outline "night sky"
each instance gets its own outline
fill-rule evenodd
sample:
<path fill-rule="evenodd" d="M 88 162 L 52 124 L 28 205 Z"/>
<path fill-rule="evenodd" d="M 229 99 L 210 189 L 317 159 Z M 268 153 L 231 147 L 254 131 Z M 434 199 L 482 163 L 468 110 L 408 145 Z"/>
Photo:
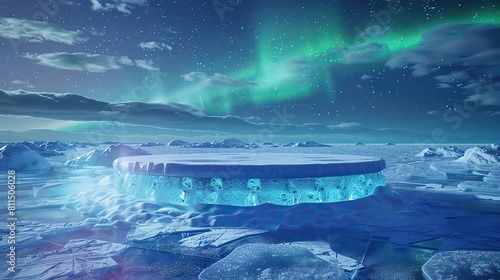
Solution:
<path fill-rule="evenodd" d="M 125 0 L 61 0 L 27 1 L 1 1 L 0 6 L 0 142 L 30 140 L 93 141 L 126 141 L 131 142 L 168 141 L 175 138 L 214 139 L 229 137 L 258 141 L 313 140 L 325 142 L 404 142 L 411 143 L 500 142 L 500 3 L 496 1 L 375 1 L 223 0 L 167 1 Z"/>

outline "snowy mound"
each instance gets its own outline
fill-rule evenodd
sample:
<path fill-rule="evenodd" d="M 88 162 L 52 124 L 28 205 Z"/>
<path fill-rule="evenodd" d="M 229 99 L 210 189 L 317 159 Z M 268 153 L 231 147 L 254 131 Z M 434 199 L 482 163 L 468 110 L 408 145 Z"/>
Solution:
<path fill-rule="evenodd" d="M 470 149 L 466 150 L 464 155 L 455 161 L 462 163 L 475 164 L 500 164 L 500 144 L 493 144 L 489 146 L 477 146 Z"/>
<path fill-rule="evenodd" d="M 431 280 L 438 279 L 500 279 L 500 252 L 468 251 L 449 251 L 447 252 L 440 252 L 433 256 L 425 264 L 422 269 L 425 279 Z"/>
<path fill-rule="evenodd" d="M 448 147 L 428 148 L 424 149 L 424 150 L 415 156 L 419 157 L 461 157 L 464 153 L 463 151 L 459 149 L 455 146 L 450 146 Z"/>
<path fill-rule="evenodd" d="M 298 246 L 290 246 L 279 244 L 246 244 L 237 248 L 226 257 L 207 268 L 199 275 L 199 279 L 349 279 L 339 266 L 316 258 L 308 249 Z"/>
<path fill-rule="evenodd" d="M 17 171 L 22 170 L 48 170 L 51 168 L 51 164 L 43 157 L 38 153 L 26 145 L 17 143 L 18 144 L 8 144 L 0 148 L 0 170 L 7 170 L 12 169 Z"/>
<path fill-rule="evenodd" d="M 306 141 L 302 143 L 298 143 L 293 146 L 297 147 L 330 147 L 329 145 L 321 144 L 314 141 Z"/>
<path fill-rule="evenodd" d="M 67 161 L 65 165 L 74 167 L 95 166 L 106 166 L 111 167 L 114 160 L 120 157 L 131 156 L 145 155 L 149 155 L 149 153 L 141 149 L 134 149 L 128 146 L 121 144 L 117 144 L 115 145 L 111 145 L 104 150 L 96 149 L 75 158 Z"/>

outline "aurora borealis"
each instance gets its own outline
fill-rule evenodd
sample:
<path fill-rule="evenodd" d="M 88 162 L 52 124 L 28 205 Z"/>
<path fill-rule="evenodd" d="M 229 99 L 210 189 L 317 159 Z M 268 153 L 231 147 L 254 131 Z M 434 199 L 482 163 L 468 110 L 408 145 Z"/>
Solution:
<path fill-rule="evenodd" d="M 135 141 L 149 137 L 160 141 L 174 137 L 201 137 L 207 135 L 242 135 L 256 133 L 276 118 L 276 110 L 294 116 L 283 130 L 276 132 L 278 140 L 308 135 L 317 140 L 331 142 L 420 142 L 469 142 L 498 140 L 500 56 L 500 6 L 493 1 L 287 1 L 283 0 L 255 1 L 168 1 L 120 0 L 56 1 L 21 3 L 10 1 L 0 3 L 0 45 L 2 60 L 0 88 L 6 93 L 0 100 L 0 118 L 4 135 L 14 131 L 21 137 L 30 130 L 43 129 L 47 138 L 60 137 L 66 133 L 83 134 L 93 131 L 107 135 L 103 140 L 119 136 Z M 75 94 L 80 103 L 93 98 L 109 111 L 78 112 L 77 116 L 63 110 L 58 114 L 43 113 L 52 109 L 18 105 L 20 110 L 12 110 L 17 100 L 25 100 L 18 91 L 28 94 Z M 148 112 L 137 118 L 124 117 L 123 106 L 105 105 L 130 101 L 145 103 L 137 108 Z M 45 104 L 57 111 L 59 97 L 50 96 L 54 102 Z M 146 118 L 165 118 L 164 122 L 150 121 Z M 434 137 L 436 130 L 443 133 L 448 137 Z M 117 127 L 105 133 L 100 127 Z"/>

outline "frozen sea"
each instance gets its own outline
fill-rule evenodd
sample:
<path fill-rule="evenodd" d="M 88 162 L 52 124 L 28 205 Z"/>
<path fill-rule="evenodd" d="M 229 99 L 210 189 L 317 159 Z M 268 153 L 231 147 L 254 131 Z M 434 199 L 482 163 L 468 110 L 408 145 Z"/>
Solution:
<path fill-rule="evenodd" d="M 64 162 L 99 147 L 78 148 L 47 158 L 53 167 L 49 172 L 17 171 L 16 176 L 16 218 L 16 273 L 8 273 L 7 261 L 0 262 L 0 278 L 11 279 L 455 279 L 500 279 L 500 165 L 474 165 L 458 163 L 451 157 L 416 157 L 423 149 L 443 145 L 371 145 L 335 144 L 330 147 L 264 147 L 251 149 L 193 148 L 160 146 L 140 148 L 152 154 L 217 153 L 276 153 L 305 153 L 357 155 L 379 157 L 386 161 L 387 167 L 383 172 L 387 180 L 387 187 L 378 188 L 373 195 L 353 201 L 285 206 L 265 204 L 253 207 L 209 205 L 187 206 L 160 204 L 150 200 L 142 200 L 119 193 L 114 184 L 114 170 L 110 167 L 93 166 L 75 169 L 64 166 Z M 2 237 L 0 246 L 4 259 L 8 250 L 8 214 L 3 206 L 0 218 Z M 472 180 L 467 174 L 479 174 L 483 181 Z M 7 182 L 7 171 L 1 171 L 0 182 Z M 464 151 L 477 145 L 455 145 Z M 2 196 L 7 207 L 7 190 L 2 188 Z M 446 172 L 460 175 L 448 179 Z"/>

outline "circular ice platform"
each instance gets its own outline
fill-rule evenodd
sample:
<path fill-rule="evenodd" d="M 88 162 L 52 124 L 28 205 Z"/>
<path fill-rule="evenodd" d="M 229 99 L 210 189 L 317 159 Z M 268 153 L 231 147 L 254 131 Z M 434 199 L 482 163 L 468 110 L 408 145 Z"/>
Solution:
<path fill-rule="evenodd" d="M 357 199 L 372 194 L 376 187 L 386 185 L 385 178 L 381 171 L 385 168 L 385 160 L 362 156 L 351 156 L 320 154 L 274 154 L 252 153 L 239 154 L 229 153 L 194 153 L 192 154 L 171 154 L 147 156 L 139 156 L 118 158 L 113 165 L 116 170 L 115 177 L 117 188 L 123 192 L 141 198 L 150 199 L 162 202 L 188 205 L 201 204 L 222 204 L 244 206 L 251 206 L 267 203 L 283 205 L 292 205 L 300 203 L 334 202 Z"/>
<path fill-rule="evenodd" d="M 112 164 L 117 171 L 135 174 L 201 178 L 208 177 L 219 177 L 229 179 L 268 178 L 302 178 L 356 175 L 379 172 L 386 167 L 385 160 L 364 156 L 354 156 L 323 154 L 304 154 L 298 153 L 294 154 L 234 153 L 207 153 L 195 154 L 171 154 L 125 157 L 119 158 Z"/>

